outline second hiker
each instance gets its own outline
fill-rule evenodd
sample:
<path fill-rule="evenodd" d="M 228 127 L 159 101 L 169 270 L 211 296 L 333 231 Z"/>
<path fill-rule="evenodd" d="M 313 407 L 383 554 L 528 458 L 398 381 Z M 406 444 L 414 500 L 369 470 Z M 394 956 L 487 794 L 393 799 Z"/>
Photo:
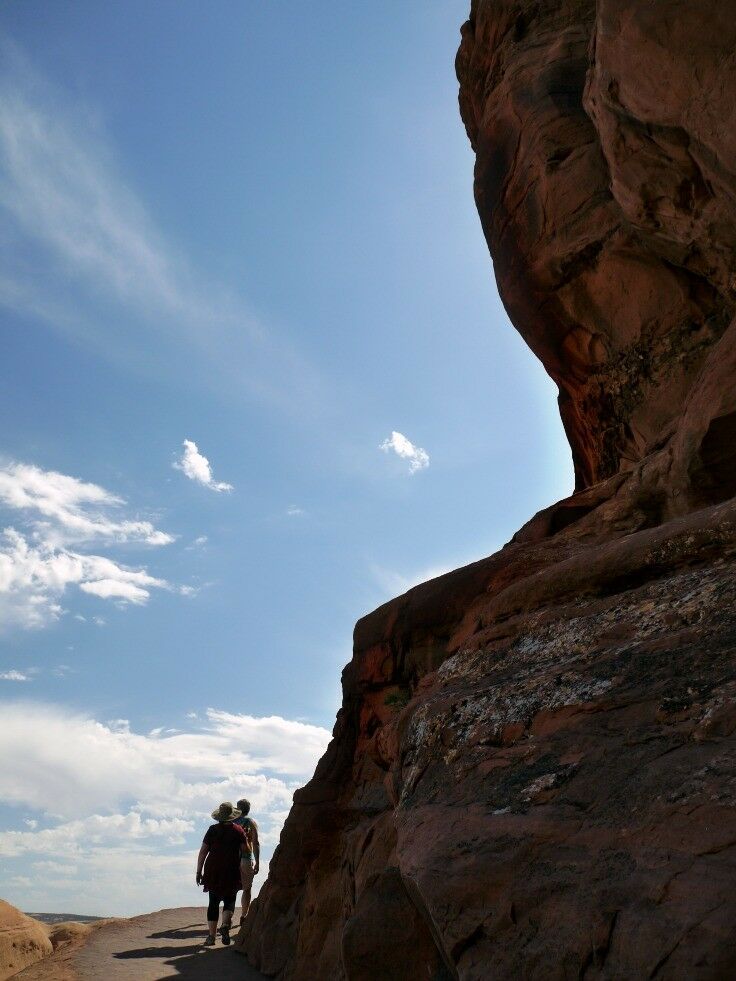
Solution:
<path fill-rule="evenodd" d="M 259 873 L 260 849 L 257 824 L 249 815 L 251 805 L 247 799 L 242 799 L 237 802 L 237 808 L 242 815 L 233 822 L 241 827 L 245 834 L 247 841 L 242 847 L 241 860 L 242 904 L 241 925 L 247 915 L 251 900 L 251 894 L 254 876 Z"/>

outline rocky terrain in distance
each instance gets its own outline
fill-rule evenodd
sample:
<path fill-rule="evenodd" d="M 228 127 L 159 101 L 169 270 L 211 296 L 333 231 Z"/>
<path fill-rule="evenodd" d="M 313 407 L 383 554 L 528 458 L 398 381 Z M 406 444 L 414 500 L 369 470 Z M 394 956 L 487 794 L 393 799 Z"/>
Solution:
<path fill-rule="evenodd" d="M 573 453 L 577 493 L 534 516 L 498 554 L 409 591 L 358 622 L 332 742 L 309 784 L 297 793 L 266 883 L 237 942 L 255 968 L 282 981 L 397 979 L 726 979 L 736 976 L 736 366 L 736 124 L 736 5 L 728 0 L 476 0 L 463 30 L 457 60 L 461 114 L 476 155 L 475 196 L 501 295 L 514 324 L 559 386 L 561 414 Z"/>

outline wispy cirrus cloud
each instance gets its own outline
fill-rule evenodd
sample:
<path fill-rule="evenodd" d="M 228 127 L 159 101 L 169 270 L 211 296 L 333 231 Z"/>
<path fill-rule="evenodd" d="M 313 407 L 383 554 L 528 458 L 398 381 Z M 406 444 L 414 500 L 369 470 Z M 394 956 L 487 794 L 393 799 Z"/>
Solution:
<path fill-rule="evenodd" d="M 135 567 L 99 553 L 100 549 L 122 545 L 143 547 L 168 545 L 175 537 L 156 528 L 150 520 L 120 516 L 126 501 L 99 485 L 54 471 L 47 471 L 33 465 L 11 461 L 0 463 L 0 512 L 11 513 L 21 528 L 9 524 L 0 534 L 0 630 L 42 628 L 63 614 L 62 599 L 72 586 L 89 595 L 126 604 L 142 605 L 147 602 L 153 589 L 173 589 L 165 579 L 151 575 L 145 567 Z M 94 552 L 80 551 L 84 547 L 95 546 Z"/>
<path fill-rule="evenodd" d="M 215 481 L 209 461 L 199 450 L 196 443 L 186 438 L 183 442 L 183 451 L 181 456 L 173 463 L 173 467 L 184 473 L 186 477 L 216 492 L 226 492 L 234 490 L 233 485 L 225 482 Z"/>
<path fill-rule="evenodd" d="M 397 431 L 392 431 L 391 435 L 380 444 L 379 448 L 386 453 L 392 452 L 409 463 L 409 470 L 412 474 L 429 466 L 430 460 L 428 453 L 422 448 L 413 444 L 406 436 Z"/>
<path fill-rule="evenodd" d="M 380 591 L 379 596 L 384 600 L 404 593 L 416 586 L 469 565 L 498 550 L 502 545 L 489 541 L 486 547 L 481 547 L 477 554 L 451 556 L 444 562 L 436 562 L 426 566 L 407 571 L 389 568 L 381 564 L 373 563 L 369 566 L 370 575 Z"/>
<path fill-rule="evenodd" d="M 20 808 L 17 822 L 7 818 L 0 830 L 0 856 L 6 864 L 3 879 L 19 903 L 32 905 L 34 892 L 52 889 L 61 902 L 73 902 L 84 886 L 85 897 L 104 913 L 140 913 L 150 901 L 151 885 L 147 877 L 124 877 L 115 884 L 122 868 L 145 864 L 159 880 L 158 899 L 173 906 L 196 900 L 191 881 L 191 856 L 211 820 L 209 814 L 223 800 L 249 799 L 261 833 L 266 863 L 290 806 L 294 789 L 309 778 L 330 737 L 326 729 L 276 716 L 261 718 L 209 709 L 201 720 L 192 712 L 181 731 L 158 726 L 146 734 L 133 731 L 125 719 L 107 723 L 56 706 L 35 702 L 0 702 L 0 756 L 9 763 L 0 773 L 0 796 L 8 806 Z M 8 869 L 31 858 L 42 864 L 51 854 L 64 865 L 40 877 L 40 865 L 32 865 L 35 881 L 20 882 L 28 865 L 18 865 L 18 881 L 14 883 Z M 31 813 L 34 827 L 22 821 Z"/>
<path fill-rule="evenodd" d="M 24 51 L 0 36 L 0 201 L 6 220 L 0 244 L 0 304 L 36 318 L 92 346 L 104 356 L 117 356 L 145 371 L 153 344 L 164 344 L 168 356 L 155 359 L 160 371 L 182 372 L 192 363 L 186 352 L 196 351 L 200 363 L 209 363 L 220 388 L 227 377 L 234 389 L 288 410 L 298 406 L 299 413 L 320 404 L 325 390 L 316 372 L 286 339 L 264 328 L 240 295 L 198 273 L 156 222 L 143 198 L 125 177 L 97 112 L 43 78 Z"/>
<path fill-rule="evenodd" d="M 441 576 L 466 563 L 460 563 L 459 566 L 449 565 L 438 565 L 426 567 L 407 575 L 403 573 L 376 565 L 371 566 L 371 574 L 379 588 L 383 597 L 390 598 L 403 594 L 415 586 Z"/>

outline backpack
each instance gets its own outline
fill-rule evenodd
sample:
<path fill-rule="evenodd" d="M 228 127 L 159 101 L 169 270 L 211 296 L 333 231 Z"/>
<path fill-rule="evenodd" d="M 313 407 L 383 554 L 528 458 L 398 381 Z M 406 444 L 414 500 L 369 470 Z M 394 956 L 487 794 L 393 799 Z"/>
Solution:
<path fill-rule="evenodd" d="M 254 841 L 253 832 L 253 821 L 248 817 L 240 817 L 236 822 L 242 829 L 244 831 L 246 838 L 246 846 L 248 851 L 252 854 L 254 849 L 253 845 Z"/>

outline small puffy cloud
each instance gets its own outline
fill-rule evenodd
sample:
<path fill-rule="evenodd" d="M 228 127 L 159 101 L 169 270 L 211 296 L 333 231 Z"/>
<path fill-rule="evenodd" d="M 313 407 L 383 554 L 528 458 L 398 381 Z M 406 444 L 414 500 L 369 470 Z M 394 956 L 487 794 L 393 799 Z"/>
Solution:
<path fill-rule="evenodd" d="M 190 551 L 202 549 L 207 545 L 208 541 L 208 536 L 202 535 L 194 539 L 190 544 L 185 546 L 185 551 Z"/>
<path fill-rule="evenodd" d="M 0 680 L 21 682 L 25 682 L 30 680 L 29 676 L 15 669 L 0 672 Z"/>
<path fill-rule="evenodd" d="M 303 515 L 305 513 L 304 509 L 294 505 L 292 505 L 287 508 L 286 514 L 290 517 L 295 517 Z"/>
<path fill-rule="evenodd" d="M 207 458 L 200 453 L 196 443 L 186 438 L 183 442 L 183 452 L 180 458 L 173 464 L 174 468 L 180 470 L 190 479 L 216 492 L 231 491 L 233 487 L 230 483 L 214 481 L 211 466 Z"/>
<path fill-rule="evenodd" d="M 103 579 L 94 581 L 81 583 L 79 588 L 86 593 L 105 599 L 118 599 L 137 604 L 143 604 L 150 598 L 150 592 L 133 582 L 126 580 Z M 156 585 L 161 585 L 164 581 L 145 576 L 146 580 Z"/>
<path fill-rule="evenodd" d="M 382 442 L 379 448 L 385 452 L 393 452 L 399 457 L 408 461 L 410 474 L 429 467 L 430 459 L 428 453 L 422 448 L 414 445 L 409 439 L 400 432 L 392 431 L 391 435 Z"/>

